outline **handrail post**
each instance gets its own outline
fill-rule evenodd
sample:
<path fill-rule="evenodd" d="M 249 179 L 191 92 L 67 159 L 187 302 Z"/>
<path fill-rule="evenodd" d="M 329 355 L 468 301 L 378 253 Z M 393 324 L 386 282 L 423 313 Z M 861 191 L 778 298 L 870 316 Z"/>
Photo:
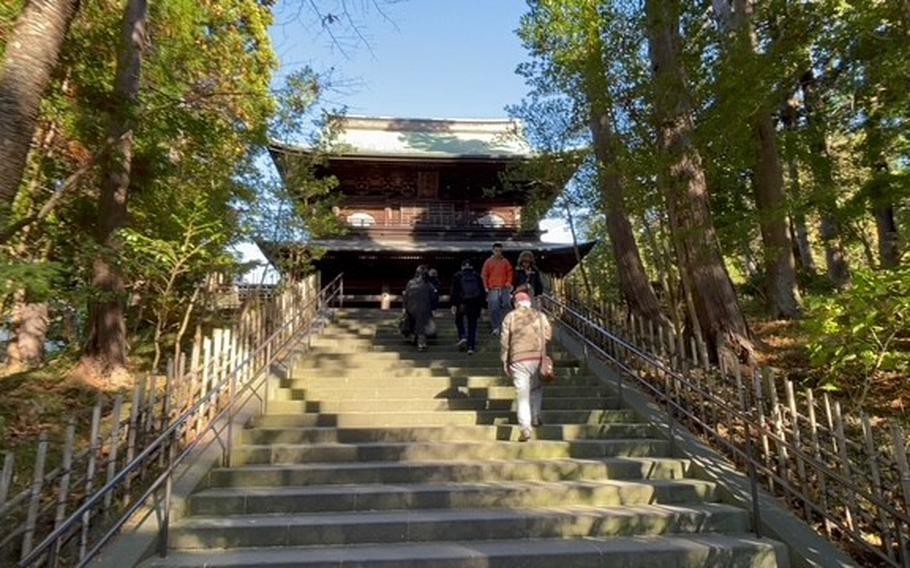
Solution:
<path fill-rule="evenodd" d="M 668 391 L 665 395 L 667 403 L 668 431 L 668 442 L 669 448 L 668 448 L 670 457 L 675 457 L 676 444 L 675 441 L 675 430 L 674 405 L 670 398 L 670 394 Z"/>
<path fill-rule="evenodd" d="M 741 376 L 741 372 L 737 366 L 736 375 L 736 381 L 743 414 L 744 437 L 747 465 L 750 487 L 752 510 L 752 520 L 753 530 L 757 537 L 762 538 L 759 493 L 757 476 L 752 439 L 752 428 L 749 422 L 749 411 L 746 393 Z"/>
<path fill-rule="evenodd" d="M 165 493 L 163 501 L 163 508 L 161 522 L 159 529 L 158 544 L 158 553 L 161 558 L 166 558 L 168 549 L 169 526 L 171 502 L 173 485 L 173 473 L 177 435 L 176 437 L 177 428 L 171 434 L 168 443 L 167 476 L 165 483 Z"/>
<path fill-rule="evenodd" d="M 620 371 L 616 373 L 618 380 L 618 395 L 620 404 L 625 404 L 624 395 L 624 373 Z M 609 340 L 610 349 L 615 353 L 617 349 L 617 346 L 614 338 L 610 337 Z"/>

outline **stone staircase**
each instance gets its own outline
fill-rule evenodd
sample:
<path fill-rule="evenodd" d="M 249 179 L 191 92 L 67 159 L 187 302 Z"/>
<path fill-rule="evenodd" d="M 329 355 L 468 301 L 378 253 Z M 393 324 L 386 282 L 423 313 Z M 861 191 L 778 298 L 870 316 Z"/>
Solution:
<path fill-rule="evenodd" d="M 668 444 L 660 432 L 624 408 L 612 392 L 565 354 L 556 350 L 558 383 L 545 389 L 543 421 L 532 442 L 519 443 L 513 406 L 514 390 L 501 375 L 497 340 L 487 337 L 481 321 L 482 348 L 473 356 L 457 352 L 451 315 L 438 318 L 440 337 L 425 353 L 418 353 L 395 333 L 395 313 L 348 309 L 318 338 L 270 403 L 269 413 L 249 424 L 232 456 L 232 467 L 212 470 L 206 485 L 190 497 L 188 515 L 171 527 L 168 557 L 149 560 L 147 566 L 465 567 L 680 566 L 787 566 L 786 551 L 781 544 L 751 534 L 747 511 L 721 503 L 714 484 L 690 477 L 687 460 L 670 456 Z"/>

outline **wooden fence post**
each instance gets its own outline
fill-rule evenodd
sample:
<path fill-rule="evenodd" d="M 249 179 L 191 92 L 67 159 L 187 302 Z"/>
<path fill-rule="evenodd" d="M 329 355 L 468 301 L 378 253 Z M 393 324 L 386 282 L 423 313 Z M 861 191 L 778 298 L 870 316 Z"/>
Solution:
<path fill-rule="evenodd" d="M 824 463 L 819 439 L 814 397 L 814 393 L 810 388 L 806 388 L 806 398 L 809 416 L 811 441 L 813 449 L 813 456 L 819 463 Z M 824 517 L 823 522 L 826 535 L 830 538 L 833 526 L 829 518 L 828 494 L 827 487 L 827 481 L 823 472 L 817 472 L 818 487 L 821 497 L 822 512 Z"/>
<path fill-rule="evenodd" d="M 835 428 L 834 433 L 837 440 L 838 451 L 840 456 L 840 466 L 845 478 L 852 481 L 852 475 L 847 448 L 847 444 L 844 427 L 844 423 L 841 412 L 841 407 L 839 401 L 835 401 L 833 406 L 834 414 Z M 845 512 L 847 525 L 851 531 L 855 531 L 854 518 L 853 510 L 856 508 L 855 501 L 855 495 L 848 489 L 845 498 Z"/>
<path fill-rule="evenodd" d="M 97 457 L 100 447 L 101 402 L 99 401 L 93 409 L 90 436 L 90 444 L 86 477 L 85 484 L 85 495 L 91 495 L 94 485 L 94 480 L 96 473 L 96 465 Z M 87 550 L 89 531 L 91 516 L 91 511 L 89 510 L 83 513 L 79 552 L 79 559 L 84 558 Z"/>
<path fill-rule="evenodd" d="M 772 369 L 766 368 L 763 373 L 763 376 L 767 382 L 767 390 L 771 407 L 771 417 L 774 424 L 774 432 L 777 438 L 775 445 L 777 447 L 779 475 L 785 480 L 789 479 L 789 452 L 786 445 L 786 434 L 784 429 L 781 405 L 778 398 L 776 379 Z"/>
<path fill-rule="evenodd" d="M 221 328 L 213 329 L 212 338 L 212 374 L 210 390 L 215 391 L 210 409 L 215 415 L 220 409 L 222 401 L 221 382 L 223 374 L 223 366 L 222 345 L 223 331 Z"/>
<path fill-rule="evenodd" d="M 145 380 L 137 380 L 134 389 L 128 424 L 126 463 L 130 463 L 134 459 L 138 435 L 139 422 L 141 418 L 140 414 L 141 408 L 142 393 L 145 384 Z M 127 474 L 124 483 L 123 506 L 127 506 L 131 498 L 130 487 L 133 474 Z"/>
<path fill-rule="evenodd" d="M 73 456 L 75 448 L 75 420 L 70 418 L 66 429 L 64 446 L 62 455 L 61 474 L 58 487 L 57 504 L 54 520 L 54 528 L 56 531 L 65 519 L 67 504 L 69 496 L 73 465 Z M 55 561 L 50 563 L 51 568 L 55 568 L 60 555 L 64 542 L 59 539 L 56 544 L 52 555 Z"/>
<path fill-rule="evenodd" d="M 905 511 L 910 511 L 910 464 L 908 464 L 908 460 L 906 448 L 906 438 L 903 433 L 901 428 L 896 422 L 891 424 L 891 429 L 890 427 L 893 448 L 895 464 L 900 475 L 900 483 L 902 491 Z"/>
<path fill-rule="evenodd" d="M 112 425 L 110 437 L 110 446 L 108 458 L 106 482 L 110 483 L 117 472 L 118 451 L 120 446 L 120 428 L 123 399 L 123 395 L 118 395 L 115 399 L 112 414 Z M 104 506 L 105 514 L 109 516 L 114 491 L 110 491 L 105 495 L 104 502 Z"/>
<path fill-rule="evenodd" d="M 199 395 L 200 400 L 205 399 L 208 395 L 213 373 L 212 346 L 212 340 L 208 337 L 203 338 L 201 375 Z M 204 426 L 203 419 L 208 416 L 208 409 L 211 404 L 210 401 L 206 401 L 200 407 L 197 413 L 196 431 L 197 436 Z"/>
<path fill-rule="evenodd" d="M 48 446 L 47 433 L 42 431 L 39 437 L 39 440 L 30 493 L 30 497 L 21 549 L 21 559 L 23 559 L 32 551 L 35 531 L 40 510 L 42 492 L 44 483 L 44 472 L 46 461 Z"/>
<path fill-rule="evenodd" d="M 809 492 L 805 464 L 801 454 L 803 450 L 802 439 L 800 430 L 798 409 L 793 384 L 791 380 L 785 380 L 785 386 L 786 396 L 789 409 L 793 443 L 797 449 L 795 456 L 797 464 L 797 472 L 800 486 L 803 497 L 803 507 L 804 517 L 807 521 L 811 519 L 811 511 L 807 497 Z"/>
<path fill-rule="evenodd" d="M 0 473 L 0 506 L 5 504 L 9 495 L 12 484 L 15 461 L 15 457 L 12 451 L 5 452 L 2 473 Z"/>
<path fill-rule="evenodd" d="M 872 484 L 872 491 L 876 498 L 883 502 L 887 502 L 883 489 L 879 466 L 879 455 L 873 438 L 870 421 L 868 416 L 865 412 L 861 412 L 861 423 L 867 459 L 870 469 Z M 889 558 L 894 560 L 894 553 L 891 541 L 891 531 L 884 513 L 880 507 L 874 507 L 877 509 L 880 528 L 884 548 Z"/>
<path fill-rule="evenodd" d="M 157 414 L 156 410 L 157 404 L 157 389 L 158 383 L 156 375 L 153 373 L 148 375 L 147 380 L 148 384 L 147 393 L 147 407 L 144 414 L 143 441 L 143 447 L 148 439 L 154 437 L 154 433 L 156 429 L 157 419 Z M 142 475 L 144 475 L 144 466 L 143 469 Z"/>
<path fill-rule="evenodd" d="M 762 446 L 763 458 L 766 468 L 771 469 L 770 460 L 770 448 L 768 438 L 766 431 L 767 427 L 767 420 L 764 407 L 764 401 L 761 374 L 752 368 L 753 386 L 755 400 L 755 404 L 758 412 L 759 430 L 760 439 Z M 775 485 L 773 477 L 767 473 L 769 488 L 773 494 Z"/>

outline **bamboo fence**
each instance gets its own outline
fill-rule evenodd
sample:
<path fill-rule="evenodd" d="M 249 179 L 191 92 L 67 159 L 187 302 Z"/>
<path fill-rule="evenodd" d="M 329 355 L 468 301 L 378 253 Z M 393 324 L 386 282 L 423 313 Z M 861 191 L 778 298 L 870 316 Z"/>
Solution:
<path fill-rule="evenodd" d="M 247 378 L 274 355 L 255 348 L 277 333 L 279 345 L 317 316 L 320 281 L 318 273 L 278 289 L 268 288 L 237 312 L 231 326 L 211 330 L 210 334 L 197 333 L 188 351 L 168 360 L 165 375 L 148 375 L 137 380 L 131 392 L 118 394 L 107 403 L 100 399 L 90 411 L 89 432 L 77 432 L 77 419 L 69 418 L 61 439 L 52 439 L 45 432 L 39 435 L 32 467 L 19 467 L 15 452 L 9 451 L 2 455 L 0 477 L 0 565 L 11 565 L 26 557 L 41 540 L 55 529 L 95 491 L 109 482 L 175 419 L 193 407 L 209 393 L 219 391 L 210 403 L 200 407 L 192 426 L 181 433 L 184 446 L 204 429 L 220 409 L 230 390 L 227 379 L 238 372 Z M 106 494 L 102 506 L 86 513 L 75 540 L 75 550 L 68 551 L 70 560 L 84 558 L 94 530 L 101 530 L 107 521 L 121 513 L 165 464 L 165 451 L 147 457 L 140 467 L 129 474 L 117 490 Z M 204 286 L 220 294 L 220 287 L 209 279 Z M 59 466 L 49 468 L 48 463 L 55 452 Z M 67 563 L 66 555 L 57 550 L 60 563 Z M 81 439 L 88 440 L 81 446 L 76 441 Z"/>
<path fill-rule="evenodd" d="M 645 383 L 658 402 L 672 401 L 673 418 L 723 451 L 743 470 L 752 471 L 763 487 L 826 537 L 839 544 L 865 566 L 910 566 L 910 472 L 907 435 L 896 421 L 845 410 L 829 393 L 798 387 L 791 381 L 778 378 L 771 369 L 753 368 L 731 363 L 728 356 L 716 364 L 709 362 L 703 339 L 679 334 L 671 325 L 642 319 L 615 304 L 588 301 L 580 290 L 559 279 L 549 279 L 548 288 L 558 303 L 559 319 L 601 349 L 608 359 Z"/>

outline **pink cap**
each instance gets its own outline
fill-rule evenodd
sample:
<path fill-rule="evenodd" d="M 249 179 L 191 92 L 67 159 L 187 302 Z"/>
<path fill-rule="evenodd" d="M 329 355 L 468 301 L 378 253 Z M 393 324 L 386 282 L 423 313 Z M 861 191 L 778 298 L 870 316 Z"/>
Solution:
<path fill-rule="evenodd" d="M 527 293 L 523 291 L 519 292 L 515 295 L 515 301 L 518 302 L 524 301 L 529 302 L 531 301 L 531 296 Z"/>

